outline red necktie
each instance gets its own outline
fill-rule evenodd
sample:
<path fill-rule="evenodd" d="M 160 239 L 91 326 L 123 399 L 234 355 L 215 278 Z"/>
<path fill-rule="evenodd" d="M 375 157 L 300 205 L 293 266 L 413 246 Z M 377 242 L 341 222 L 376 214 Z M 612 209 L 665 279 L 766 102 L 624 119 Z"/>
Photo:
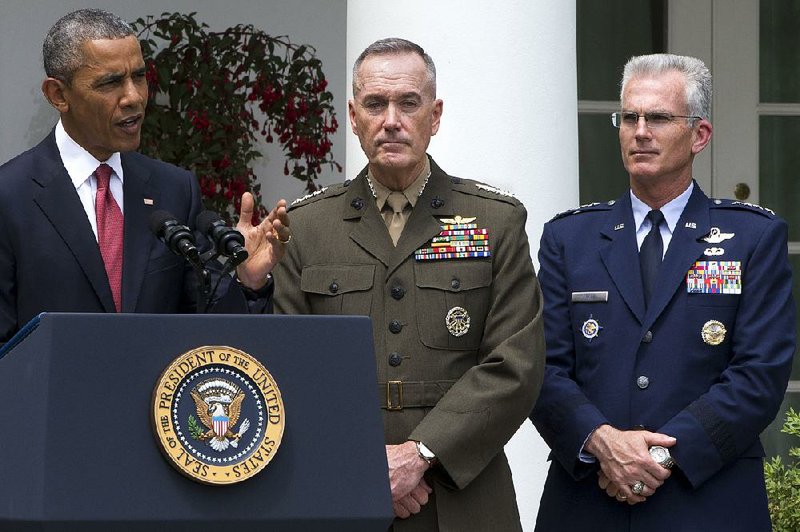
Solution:
<path fill-rule="evenodd" d="M 123 215 L 110 190 L 109 186 L 112 169 L 108 164 L 102 164 L 94 171 L 97 179 L 97 187 L 95 203 L 99 248 L 103 259 L 117 312 L 121 312 L 121 288 L 123 264 Z"/>

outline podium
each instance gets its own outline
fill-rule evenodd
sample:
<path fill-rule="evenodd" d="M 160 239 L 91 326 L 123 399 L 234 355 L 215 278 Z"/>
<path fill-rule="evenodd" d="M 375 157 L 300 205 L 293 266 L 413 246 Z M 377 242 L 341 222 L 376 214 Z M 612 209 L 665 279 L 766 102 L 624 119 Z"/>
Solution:
<path fill-rule="evenodd" d="M 0 365 L 0 406 L 5 426 L 0 437 L 0 530 L 115 531 L 217 531 L 227 529 L 277 531 L 385 531 L 391 523 L 392 513 L 381 416 L 378 402 L 370 320 L 366 317 L 103 314 L 50 314 L 44 314 L 21 341 L 8 344 Z M 285 430 L 278 450 L 266 468 L 242 483 L 219 486 L 201 484 L 181 475 L 163 456 L 152 426 L 151 404 L 154 387 L 165 368 L 179 355 L 203 345 L 230 346 L 250 354 L 265 366 L 279 387 L 285 410 Z"/>

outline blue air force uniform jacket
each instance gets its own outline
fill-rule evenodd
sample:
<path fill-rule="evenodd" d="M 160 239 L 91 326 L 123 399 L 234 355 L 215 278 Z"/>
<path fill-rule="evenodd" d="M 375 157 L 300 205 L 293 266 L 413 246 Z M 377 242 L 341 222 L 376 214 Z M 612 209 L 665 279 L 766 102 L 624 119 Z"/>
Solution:
<path fill-rule="evenodd" d="M 630 196 L 558 216 L 545 225 L 540 248 L 540 281 L 544 295 L 547 363 L 543 388 L 530 418 L 552 450 L 552 460 L 539 511 L 537 530 L 650 531 L 766 531 L 770 529 L 762 469 L 763 450 L 758 436 L 778 412 L 788 381 L 795 347 L 795 310 L 787 251 L 787 224 L 765 208 L 729 200 L 710 200 L 696 185 L 671 238 L 649 307 L 645 307 Z M 596 486 L 598 465 L 581 462 L 578 457 L 587 436 L 604 422 L 620 429 L 643 428 L 678 438 L 671 452 L 679 467 L 648 501 L 631 507 L 614 500 Z"/>

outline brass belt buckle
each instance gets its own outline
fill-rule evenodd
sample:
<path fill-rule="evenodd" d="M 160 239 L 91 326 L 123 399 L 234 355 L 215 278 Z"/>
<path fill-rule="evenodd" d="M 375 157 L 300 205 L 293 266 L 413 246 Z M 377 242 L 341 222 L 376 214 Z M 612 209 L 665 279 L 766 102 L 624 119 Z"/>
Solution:
<path fill-rule="evenodd" d="M 398 411 L 403 409 L 403 381 L 388 381 L 387 384 L 386 409 L 392 411 Z M 397 402 L 393 402 L 393 398 L 396 394 Z M 396 391 L 397 392 L 393 393 L 393 386 Z"/>

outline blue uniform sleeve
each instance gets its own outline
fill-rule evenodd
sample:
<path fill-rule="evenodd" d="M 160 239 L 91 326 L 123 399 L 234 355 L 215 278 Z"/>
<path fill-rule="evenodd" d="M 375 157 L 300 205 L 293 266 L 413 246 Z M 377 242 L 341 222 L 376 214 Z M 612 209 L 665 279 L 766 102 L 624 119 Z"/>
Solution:
<path fill-rule="evenodd" d="M 539 277 L 545 303 L 544 320 L 547 355 L 543 388 L 530 418 L 545 441 L 550 447 L 554 456 L 575 479 L 583 478 L 596 469 L 597 465 L 579 460 L 579 456 L 586 439 L 594 429 L 608 421 L 601 411 L 589 400 L 575 380 L 575 351 L 569 304 L 570 298 L 563 246 L 554 233 L 552 223 L 544 225 L 539 251 L 540 271 Z"/>

